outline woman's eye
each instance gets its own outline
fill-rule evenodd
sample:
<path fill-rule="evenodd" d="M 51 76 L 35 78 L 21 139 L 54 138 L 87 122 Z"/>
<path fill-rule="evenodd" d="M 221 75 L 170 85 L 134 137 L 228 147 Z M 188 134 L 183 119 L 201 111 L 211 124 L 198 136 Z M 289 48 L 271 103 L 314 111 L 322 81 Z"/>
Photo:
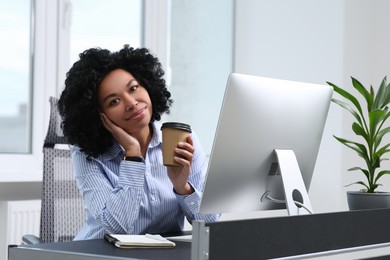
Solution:
<path fill-rule="evenodd" d="M 133 85 L 135 86 L 131 86 L 129 90 L 129 92 L 134 92 L 138 87 L 138 85 Z"/>
<path fill-rule="evenodd" d="M 109 106 L 112 106 L 118 103 L 120 101 L 118 99 L 114 99 L 110 101 Z"/>

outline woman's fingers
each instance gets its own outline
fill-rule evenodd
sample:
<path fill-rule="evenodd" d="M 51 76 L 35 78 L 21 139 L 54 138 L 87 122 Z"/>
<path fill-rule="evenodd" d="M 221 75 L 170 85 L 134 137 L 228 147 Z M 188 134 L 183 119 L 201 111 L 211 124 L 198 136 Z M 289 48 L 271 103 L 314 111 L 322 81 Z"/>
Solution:
<path fill-rule="evenodd" d="M 112 133 L 112 127 L 109 125 L 112 124 L 111 122 L 104 113 L 101 113 L 100 116 L 103 126 L 110 132 Z"/>

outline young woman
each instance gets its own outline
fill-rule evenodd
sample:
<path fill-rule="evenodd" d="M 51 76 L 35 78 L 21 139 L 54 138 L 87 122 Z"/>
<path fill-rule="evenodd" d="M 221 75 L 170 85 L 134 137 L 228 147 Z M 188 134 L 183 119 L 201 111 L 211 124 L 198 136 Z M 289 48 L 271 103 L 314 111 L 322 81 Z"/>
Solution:
<path fill-rule="evenodd" d="M 206 157 L 194 132 L 189 136 L 186 142 L 180 142 L 177 147 L 175 161 L 181 166 L 177 167 L 165 167 L 162 162 L 162 143 L 160 118 L 163 113 L 168 113 L 172 100 L 163 78 L 164 73 L 158 60 L 145 48 L 135 49 L 126 45 L 118 53 L 94 47 L 80 54 L 80 60 L 76 62 L 67 74 L 65 86 L 58 103 L 59 110 L 63 120 L 62 127 L 64 134 L 72 145 L 72 160 L 78 187 L 83 198 L 87 217 L 87 221 L 75 240 L 101 238 L 107 233 L 128 234 L 162 233 L 182 231 L 185 217 L 190 221 L 195 220 L 215 221 L 219 215 L 203 215 L 198 212 L 206 171 Z"/>

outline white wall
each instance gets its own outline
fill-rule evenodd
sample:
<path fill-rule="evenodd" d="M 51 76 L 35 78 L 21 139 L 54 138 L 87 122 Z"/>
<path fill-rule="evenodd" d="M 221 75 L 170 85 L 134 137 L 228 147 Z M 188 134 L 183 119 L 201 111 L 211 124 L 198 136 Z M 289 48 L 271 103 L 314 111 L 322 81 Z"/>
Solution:
<path fill-rule="evenodd" d="M 235 70 L 237 72 L 262 76 L 323 84 L 327 81 L 340 82 L 343 78 L 344 28 L 345 6 L 343 1 L 335 0 L 323 0 L 319 1 L 303 0 L 290 1 L 276 0 L 271 1 L 263 0 L 247 0 L 243 1 L 237 1 Z M 341 147 L 330 137 L 334 131 L 340 132 L 341 118 L 339 111 L 331 107 L 328 118 L 309 194 L 314 210 L 318 212 L 342 210 L 346 208 L 344 196 L 341 192 Z"/>
<path fill-rule="evenodd" d="M 357 78 L 364 84 L 377 86 L 385 75 L 389 74 L 389 35 L 390 19 L 387 13 L 390 6 L 390 1 L 382 0 L 319 0 L 315 1 L 307 0 L 284 1 L 280 0 L 246 0 L 237 1 L 235 70 L 237 72 L 270 77 L 324 84 L 327 80 L 343 87 L 351 86 L 349 77 L 353 76 Z M 331 135 L 352 136 L 350 129 L 351 118 L 333 103 L 330 110 L 309 194 L 315 211 L 322 212 L 346 210 L 347 206 L 344 185 L 357 180 L 356 173 L 346 173 L 347 169 L 359 163 L 357 156 L 337 142 Z M 353 190 L 361 187 L 354 186 L 347 189 Z"/>

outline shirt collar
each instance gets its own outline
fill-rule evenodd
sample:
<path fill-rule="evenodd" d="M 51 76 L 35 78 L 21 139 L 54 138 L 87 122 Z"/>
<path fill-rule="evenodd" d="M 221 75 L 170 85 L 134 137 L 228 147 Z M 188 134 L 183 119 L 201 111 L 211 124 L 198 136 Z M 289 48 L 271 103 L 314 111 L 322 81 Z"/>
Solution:
<path fill-rule="evenodd" d="M 151 140 L 149 144 L 149 148 L 153 148 L 161 144 L 162 144 L 162 136 L 161 127 L 161 123 L 157 121 L 155 121 L 152 123 L 153 129 L 153 135 Z"/>

